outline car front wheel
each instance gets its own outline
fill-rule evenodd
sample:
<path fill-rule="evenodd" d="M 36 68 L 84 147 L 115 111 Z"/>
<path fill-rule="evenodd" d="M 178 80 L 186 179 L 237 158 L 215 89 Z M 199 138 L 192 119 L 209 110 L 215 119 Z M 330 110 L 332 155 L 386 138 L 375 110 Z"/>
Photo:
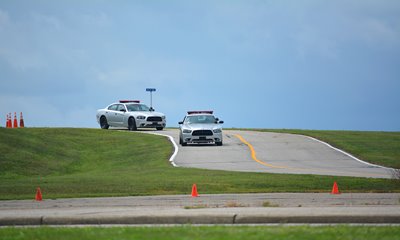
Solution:
<path fill-rule="evenodd" d="M 128 119 L 128 130 L 131 131 L 136 131 L 137 129 L 136 122 L 134 118 L 132 117 Z"/>
<path fill-rule="evenodd" d="M 185 141 L 184 143 L 182 137 L 180 137 L 179 141 L 179 145 L 180 144 L 183 146 L 187 146 L 187 144 Z"/>

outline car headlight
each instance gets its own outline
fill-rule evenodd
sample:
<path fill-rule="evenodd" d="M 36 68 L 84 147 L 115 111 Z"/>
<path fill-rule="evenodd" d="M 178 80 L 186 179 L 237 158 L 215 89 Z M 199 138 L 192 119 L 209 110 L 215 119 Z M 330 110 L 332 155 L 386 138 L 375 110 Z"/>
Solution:
<path fill-rule="evenodd" d="M 165 116 L 161 116 L 161 117 L 164 121 L 166 118 Z"/>
<path fill-rule="evenodd" d="M 188 129 L 183 129 L 183 133 L 191 133 L 193 131 Z"/>
<path fill-rule="evenodd" d="M 146 118 L 145 116 L 139 116 L 135 117 L 138 119 L 142 119 L 142 120 Z"/>
<path fill-rule="evenodd" d="M 219 129 L 214 129 L 213 132 L 216 133 L 221 133 L 222 131 L 222 130 L 218 128 Z"/>

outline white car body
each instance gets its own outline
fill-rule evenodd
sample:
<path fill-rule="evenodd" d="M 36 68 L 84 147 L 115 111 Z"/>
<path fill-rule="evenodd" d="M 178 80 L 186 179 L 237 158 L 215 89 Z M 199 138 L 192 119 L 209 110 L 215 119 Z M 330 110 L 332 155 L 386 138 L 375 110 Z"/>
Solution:
<path fill-rule="evenodd" d="M 164 114 L 159 112 L 155 112 L 150 108 L 136 100 L 121 100 L 120 102 L 111 104 L 105 108 L 97 110 L 96 118 L 101 128 L 106 129 L 110 127 L 125 127 L 131 130 L 137 130 L 137 128 L 155 128 L 158 130 L 162 130 L 166 125 L 166 118 Z"/>
<path fill-rule="evenodd" d="M 223 142 L 222 131 L 222 125 L 223 121 L 219 121 L 219 119 L 214 117 L 213 111 L 189 111 L 182 122 L 179 122 L 180 138 L 180 145 L 185 146 L 188 144 L 206 144 L 210 143 L 215 144 L 221 146 Z"/>

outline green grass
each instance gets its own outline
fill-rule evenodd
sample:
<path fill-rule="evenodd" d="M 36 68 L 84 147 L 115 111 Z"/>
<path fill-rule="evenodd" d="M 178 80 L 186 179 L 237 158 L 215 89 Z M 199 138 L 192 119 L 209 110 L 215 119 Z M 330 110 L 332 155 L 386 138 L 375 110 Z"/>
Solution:
<path fill-rule="evenodd" d="M 232 172 L 172 167 L 168 161 L 173 149 L 167 138 L 138 132 L 118 131 L 107 131 L 99 129 L 73 129 L 39 128 L 11 129 L 0 128 L 0 199 L 33 199 L 37 186 L 41 187 L 44 199 L 75 197 L 125 196 L 175 194 L 190 194 L 193 182 L 197 184 L 199 194 L 224 193 L 304 192 L 331 192 L 333 181 L 338 181 L 340 192 L 400 192 L 399 180 L 302 175 Z"/>
<path fill-rule="evenodd" d="M 72 239 L 89 240 L 93 239 L 97 240 L 106 239 L 161 239 L 165 240 L 174 239 L 205 239 L 209 240 L 216 239 L 222 239 L 237 240 L 246 239 L 246 240 L 261 239 L 265 240 L 272 239 L 316 239 L 320 240 L 337 239 L 341 240 L 354 239 L 370 240 L 374 239 L 385 240 L 392 240 L 400 238 L 400 228 L 396 226 L 323 226 L 316 227 L 308 226 L 193 226 L 183 225 L 185 226 L 165 227 L 118 227 L 104 228 L 94 227 L 72 228 L 51 228 L 47 227 L 33 228 L 0 228 L 0 239 L 6 240 L 11 239 L 15 240 L 32 239 L 55 239 L 65 240 Z"/>
<path fill-rule="evenodd" d="M 262 131 L 286 133 L 300 134 L 313 137 L 328 143 L 333 146 L 345 151 L 365 161 L 384 166 L 400 169 L 400 132 L 383 132 L 361 131 L 336 131 L 304 130 L 274 129 L 261 129 L 255 131 Z M 256 129 L 247 129 L 251 131 Z"/>

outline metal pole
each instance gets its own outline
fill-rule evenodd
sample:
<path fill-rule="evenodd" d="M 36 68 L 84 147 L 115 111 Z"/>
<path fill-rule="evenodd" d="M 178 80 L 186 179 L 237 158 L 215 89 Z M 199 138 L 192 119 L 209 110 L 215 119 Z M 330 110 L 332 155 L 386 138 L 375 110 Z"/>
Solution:
<path fill-rule="evenodd" d="M 157 90 L 154 88 L 146 88 L 146 91 L 150 92 L 150 104 L 151 106 L 150 106 L 152 110 L 152 91 L 153 92 Z"/>
<path fill-rule="evenodd" d="M 151 102 L 151 109 L 152 107 L 152 91 L 150 91 L 150 96 L 151 100 L 150 98 Z"/>

